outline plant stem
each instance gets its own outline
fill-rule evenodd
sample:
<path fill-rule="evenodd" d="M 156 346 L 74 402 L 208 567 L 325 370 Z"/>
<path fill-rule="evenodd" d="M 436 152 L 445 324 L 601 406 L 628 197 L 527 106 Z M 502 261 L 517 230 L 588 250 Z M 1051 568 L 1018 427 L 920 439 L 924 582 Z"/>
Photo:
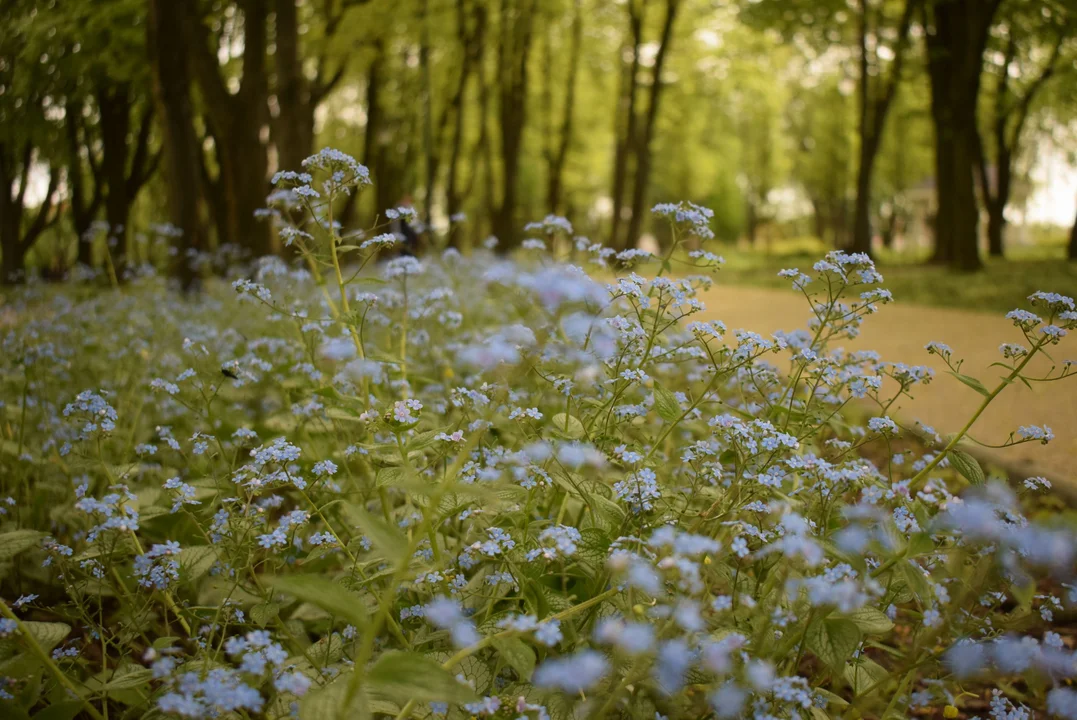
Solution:
<path fill-rule="evenodd" d="M 61 685 L 71 693 L 82 703 L 85 710 L 94 720 L 105 720 L 104 716 L 91 704 L 59 668 L 48 654 L 40 645 L 22 622 L 2 599 L 0 599 L 0 613 L 13 621 L 32 652 L 39 658 L 46 668 L 57 680 Z"/>

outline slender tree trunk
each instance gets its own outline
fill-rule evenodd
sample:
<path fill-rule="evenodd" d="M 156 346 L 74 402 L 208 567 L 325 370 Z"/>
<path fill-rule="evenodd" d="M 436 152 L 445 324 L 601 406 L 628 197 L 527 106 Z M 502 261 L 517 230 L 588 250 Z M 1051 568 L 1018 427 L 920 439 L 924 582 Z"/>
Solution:
<path fill-rule="evenodd" d="M 274 128 L 279 168 L 285 170 L 300 170 L 303 159 L 312 154 L 314 110 L 309 83 L 303 73 L 299 46 L 297 0 L 275 0 L 276 48 L 275 56 L 276 70 L 276 93 L 279 112 Z"/>
<path fill-rule="evenodd" d="M 432 214 L 438 170 L 438 148 L 434 139 L 433 94 L 431 71 L 429 56 L 430 52 L 429 29 L 429 0 L 420 0 L 420 36 L 419 61 L 422 78 L 423 130 L 423 141 L 425 157 L 425 198 L 423 204 L 423 220 L 425 227 L 423 235 L 428 245 L 431 241 Z"/>
<path fill-rule="evenodd" d="M 151 0 L 148 27 L 148 45 L 150 49 L 155 101 L 158 105 L 163 137 L 170 223 L 183 231 L 175 261 L 175 270 L 184 288 L 189 290 L 197 280 L 187 257 L 187 251 L 204 251 L 208 246 L 205 228 L 199 215 L 200 157 L 201 152 L 193 123 L 193 112 L 189 90 L 191 79 L 188 70 L 184 37 L 175 31 L 182 21 L 183 7 L 171 0 Z"/>
<path fill-rule="evenodd" d="M 503 0 L 501 6 L 502 40 L 500 58 L 500 100 L 499 111 L 501 130 L 502 180 L 502 199 L 495 218 L 494 230 L 504 250 L 515 248 L 519 237 L 516 220 L 520 154 L 522 147 L 524 125 L 527 117 L 528 65 L 533 34 L 532 20 L 534 13 L 534 1 L 521 0 L 509 11 L 510 0 Z"/>
<path fill-rule="evenodd" d="M 551 213 L 559 214 L 561 210 L 561 199 L 563 174 L 568 152 L 572 142 L 574 110 L 578 71 L 581 52 L 583 28 L 583 19 L 582 0 L 575 0 L 570 51 L 568 76 L 566 80 L 567 86 L 558 146 L 552 159 L 549 175 L 547 193 L 547 205 Z"/>
<path fill-rule="evenodd" d="M 878 48 L 869 49 L 868 40 L 871 8 L 866 0 L 859 0 L 859 44 L 860 66 L 859 74 L 860 134 L 860 147 L 855 200 L 853 233 L 851 247 L 853 251 L 871 255 L 872 249 L 871 209 L 873 172 L 891 106 L 901 80 L 909 32 L 914 14 L 921 0 L 906 0 L 897 29 L 897 38 L 892 48 L 893 58 L 890 71 L 876 81 L 880 86 L 872 92 L 871 56 L 878 58 Z M 875 37 L 880 34 L 876 27 Z"/>
<path fill-rule="evenodd" d="M 228 231 L 220 240 L 241 245 L 258 256 L 271 252 L 271 239 L 268 223 L 255 218 L 255 211 L 264 207 L 268 186 L 268 159 L 262 133 L 268 122 L 268 82 L 266 67 L 268 0 L 239 0 L 238 4 L 243 15 L 243 69 L 238 91 L 231 93 L 221 77 L 219 64 L 207 30 L 199 17 L 192 15 L 189 7 L 182 14 L 189 37 L 188 45 L 196 80 L 202 93 L 207 116 L 215 140 L 220 173 L 218 180 L 226 212 Z"/>
<path fill-rule="evenodd" d="M 14 154 L 8 154 L 11 148 L 0 141 L 0 285 L 16 284 L 24 279 L 24 261 L 25 252 L 21 245 L 20 229 L 22 214 L 22 206 L 21 197 L 12 198 L 16 172 Z M 24 156 L 29 158 L 29 152 Z"/>
<path fill-rule="evenodd" d="M 632 54 L 632 59 L 627 73 L 623 73 L 621 94 L 618 102 L 619 108 L 611 197 L 612 203 L 612 214 L 609 246 L 620 249 L 627 245 L 620 239 L 620 227 L 622 220 L 624 197 L 627 188 L 629 160 L 635 145 L 637 118 L 636 101 L 642 42 L 642 24 L 647 0 L 629 0 L 628 7 Z M 623 63 L 623 59 L 619 57 L 619 63 Z"/>
<path fill-rule="evenodd" d="M 82 148 L 86 147 L 88 154 L 93 152 L 92 147 L 80 137 L 82 103 L 71 101 L 66 108 L 64 128 L 68 146 L 68 162 L 67 181 L 72 223 L 75 231 L 77 251 L 77 263 L 90 267 L 93 265 L 93 247 L 91 229 L 102 199 L 101 184 L 95 176 L 92 154 L 88 157 L 93 190 L 91 195 L 88 199 L 85 185 L 86 175 L 81 156 Z"/>
<path fill-rule="evenodd" d="M 672 41 L 672 33 L 680 0 L 666 0 L 666 16 L 661 33 L 659 46 L 656 54 L 647 113 L 636 151 L 636 174 L 634 181 L 630 218 L 626 240 L 626 246 L 635 247 L 638 243 L 645 214 L 645 204 L 653 156 L 652 145 L 663 85 L 661 75 Z"/>
<path fill-rule="evenodd" d="M 131 104 L 130 89 L 127 85 L 119 84 L 100 91 L 97 99 L 99 108 L 102 144 L 102 164 L 107 191 L 105 201 L 106 220 L 109 226 L 108 233 L 113 261 L 117 266 L 118 277 L 123 277 L 122 269 L 127 265 L 127 219 L 130 203 L 127 193 L 128 136 L 130 128 L 130 112 Z"/>

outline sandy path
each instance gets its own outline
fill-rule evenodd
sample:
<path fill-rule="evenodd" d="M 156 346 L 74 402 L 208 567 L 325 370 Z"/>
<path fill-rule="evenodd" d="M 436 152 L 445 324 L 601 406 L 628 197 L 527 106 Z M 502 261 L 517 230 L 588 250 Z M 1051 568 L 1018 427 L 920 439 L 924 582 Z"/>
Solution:
<path fill-rule="evenodd" d="M 963 373 L 979 378 L 988 388 L 994 388 L 1001 369 L 988 366 L 1002 358 L 997 349 L 1002 342 L 1023 342 L 1020 331 L 1001 315 L 905 305 L 893 303 L 865 321 L 862 336 L 846 344 L 851 349 L 872 349 L 879 352 L 884 360 L 934 366 L 937 376 L 929 387 L 919 389 L 914 400 L 904 399 L 894 414 L 906 421 L 920 419 L 944 435 L 960 429 L 982 401 L 982 396 L 945 373 L 946 366 L 923 349 L 930 340 L 946 343 L 953 349 L 955 357 L 964 358 Z M 971 434 L 983 443 L 1000 444 L 1020 425 L 1048 425 L 1057 437 L 1049 444 L 1030 443 L 999 450 L 982 450 L 983 456 L 993 458 L 1013 472 L 1045 476 L 1077 493 L 1077 378 L 1058 382 L 1034 384 L 1032 391 L 1019 382 L 1003 391 L 973 426 Z M 780 329 L 789 330 L 806 326 L 810 312 L 804 297 L 793 291 L 717 285 L 702 296 L 707 306 L 706 319 L 721 319 L 730 329 L 743 328 L 766 334 Z M 1071 334 L 1051 353 L 1055 360 L 1077 359 L 1077 334 Z M 1030 367 L 1044 373 L 1051 363 L 1037 359 Z"/>

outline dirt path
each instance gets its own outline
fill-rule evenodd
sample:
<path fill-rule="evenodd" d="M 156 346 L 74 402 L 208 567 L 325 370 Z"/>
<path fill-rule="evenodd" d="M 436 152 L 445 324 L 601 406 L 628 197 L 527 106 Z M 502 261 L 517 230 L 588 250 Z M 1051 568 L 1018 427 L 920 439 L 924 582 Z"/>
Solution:
<path fill-rule="evenodd" d="M 930 386 L 917 392 L 914 400 L 905 399 L 894 414 L 905 421 L 921 420 L 943 434 L 959 431 L 984 398 L 946 373 L 946 366 L 923 349 L 930 340 L 946 343 L 964 361 L 963 372 L 980 379 L 991 389 L 1001 369 L 988 367 L 1002 358 L 997 349 L 1002 342 L 1022 342 L 1021 333 L 1002 315 L 904 305 L 895 302 L 865 321 L 862 336 L 846 344 L 850 349 L 876 349 L 884 360 L 934 366 L 937 376 Z M 1002 392 L 974 425 L 970 433 L 983 443 L 1000 444 L 1021 425 L 1048 425 L 1057 436 L 1050 444 L 1029 443 L 1001 450 L 982 450 L 983 456 L 996 460 L 1014 472 L 1047 477 L 1077 495 L 1077 378 L 1071 380 L 1033 385 L 1033 390 L 1017 383 Z M 720 319 L 731 329 L 743 328 L 762 333 L 806 327 L 810 312 L 805 298 L 795 291 L 726 286 L 717 286 L 703 295 L 707 319 Z M 1077 359 L 1077 337 L 1069 336 L 1052 354 L 1055 360 Z M 1037 361 L 1029 367 L 1045 372 L 1051 363 Z"/>

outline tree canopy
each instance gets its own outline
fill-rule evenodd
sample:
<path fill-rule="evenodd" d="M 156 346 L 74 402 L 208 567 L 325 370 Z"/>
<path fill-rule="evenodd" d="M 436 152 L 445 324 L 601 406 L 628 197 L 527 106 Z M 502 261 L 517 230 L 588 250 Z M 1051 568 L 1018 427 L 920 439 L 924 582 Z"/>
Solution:
<path fill-rule="evenodd" d="M 356 228 L 369 227 L 390 208 L 410 199 L 418 208 L 424 247 L 456 246 L 464 251 L 494 234 L 507 251 L 518 245 L 524 223 L 551 213 L 569 218 L 579 233 L 617 248 L 635 247 L 651 229 L 648 208 L 660 201 L 688 200 L 713 208 L 718 242 L 803 234 L 864 253 L 907 235 L 915 215 L 928 229 L 936 261 L 964 269 L 978 268 L 982 252 L 1005 253 L 1007 210 L 1023 201 L 1037 154 L 1044 146 L 1071 153 L 1077 59 L 1076 0 L 745 0 L 728 4 L 703 0 L 362 0 L 10 0 L 0 26 L 0 250 L 5 280 L 22 278 L 27 261 L 47 276 L 62 277 L 77 265 L 106 268 L 116 280 L 153 256 L 162 236 L 178 258 L 228 244 L 254 256 L 283 250 L 263 210 L 275 171 L 295 169 L 320 146 L 338 147 L 369 166 L 377 190 L 341 205 L 335 217 Z"/>

